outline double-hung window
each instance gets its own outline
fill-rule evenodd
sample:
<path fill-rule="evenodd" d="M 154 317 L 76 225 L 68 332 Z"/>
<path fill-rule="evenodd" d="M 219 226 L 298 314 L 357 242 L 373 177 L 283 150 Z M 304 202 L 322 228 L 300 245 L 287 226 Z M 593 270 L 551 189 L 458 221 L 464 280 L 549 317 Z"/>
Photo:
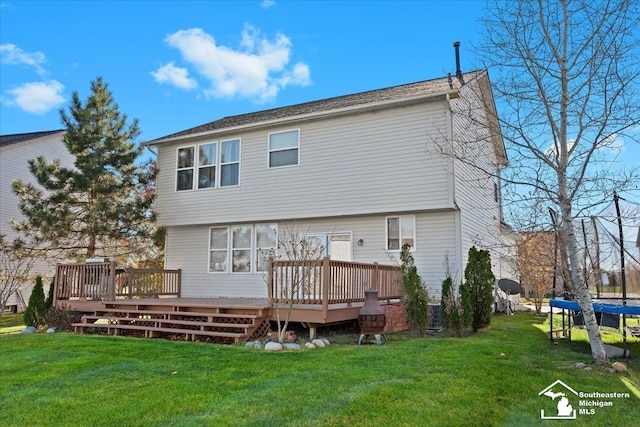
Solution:
<path fill-rule="evenodd" d="M 240 152 L 240 139 L 221 141 L 221 152 L 220 159 L 221 169 L 220 186 L 233 186 L 239 184 Z"/>
<path fill-rule="evenodd" d="M 232 272 L 251 272 L 251 255 L 252 227 L 249 225 L 232 226 Z"/>
<path fill-rule="evenodd" d="M 179 191 L 192 190 L 193 188 L 194 167 L 195 163 L 194 159 L 195 155 L 195 147 L 191 146 L 192 147 L 183 147 L 178 149 L 177 156 L 177 173 L 176 190 Z"/>
<path fill-rule="evenodd" d="M 266 225 L 256 225 L 255 229 L 256 239 L 255 252 L 256 266 L 256 270 L 261 272 L 267 270 L 267 263 L 270 257 L 275 257 L 277 246 L 277 226 L 274 224 L 268 224 Z"/>
<path fill-rule="evenodd" d="M 255 225 L 247 224 L 219 227 L 211 227 L 209 233 L 209 261 L 208 272 L 213 273 L 258 273 L 266 270 L 269 257 L 276 255 L 277 245 L 277 224 L 263 224 Z"/>
<path fill-rule="evenodd" d="M 216 175 L 217 153 L 217 143 L 199 144 L 198 155 L 198 189 L 207 188 L 216 188 Z"/>
<path fill-rule="evenodd" d="M 209 272 L 227 272 L 228 256 L 228 227 L 214 227 L 210 229 L 209 254 Z"/>
<path fill-rule="evenodd" d="M 273 168 L 285 166 L 299 165 L 299 134 L 299 130 L 291 130 L 288 131 L 269 134 L 268 151 L 269 149 L 269 168 Z"/>
<path fill-rule="evenodd" d="M 197 189 L 215 188 L 239 185 L 240 163 L 240 139 L 233 139 L 216 142 L 210 142 L 188 147 L 178 148 L 177 163 L 177 174 L 176 191 L 181 191 Z"/>
<path fill-rule="evenodd" d="M 399 251 L 403 245 L 408 244 L 413 248 L 415 248 L 415 217 L 412 215 L 400 215 L 402 216 L 387 217 L 386 222 L 387 250 L 392 251 Z"/>

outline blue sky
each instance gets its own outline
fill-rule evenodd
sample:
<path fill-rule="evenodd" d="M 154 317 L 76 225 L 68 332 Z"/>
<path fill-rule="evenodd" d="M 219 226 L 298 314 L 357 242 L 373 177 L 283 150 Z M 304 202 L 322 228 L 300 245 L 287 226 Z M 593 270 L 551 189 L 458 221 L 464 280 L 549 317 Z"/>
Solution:
<path fill-rule="evenodd" d="M 438 77 L 455 72 L 453 42 L 460 40 L 463 72 L 477 68 L 470 44 L 479 38 L 479 20 L 485 1 L 327 2 L 258 1 L 227 2 L 193 1 L 62 1 L 48 2 L 0 0 L 0 43 L 2 47 L 0 69 L 0 134 L 34 132 L 61 128 L 58 110 L 67 107 L 73 91 L 77 91 L 83 101 L 88 97 L 90 81 L 101 75 L 108 84 L 122 112 L 139 119 L 142 132 L 140 141 L 150 140 L 227 116 Z"/>

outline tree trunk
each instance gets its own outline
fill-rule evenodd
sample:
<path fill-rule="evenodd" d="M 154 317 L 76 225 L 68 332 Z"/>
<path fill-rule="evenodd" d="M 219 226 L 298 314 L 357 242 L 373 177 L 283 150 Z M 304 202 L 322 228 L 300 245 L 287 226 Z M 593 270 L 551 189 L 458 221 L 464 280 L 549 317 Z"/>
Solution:
<path fill-rule="evenodd" d="M 581 273 L 579 268 L 580 262 L 577 247 L 577 240 L 574 229 L 574 225 L 570 205 L 564 197 L 559 199 L 561 212 L 562 224 L 560 229 L 567 244 L 567 249 L 569 260 L 569 270 L 572 286 L 579 304 L 582 310 L 586 329 L 588 334 L 592 355 L 597 365 L 605 365 L 608 361 L 608 357 L 601 336 L 595 315 L 590 294 L 586 284 L 582 282 Z M 566 194 L 566 185 L 562 186 L 560 192 Z"/>

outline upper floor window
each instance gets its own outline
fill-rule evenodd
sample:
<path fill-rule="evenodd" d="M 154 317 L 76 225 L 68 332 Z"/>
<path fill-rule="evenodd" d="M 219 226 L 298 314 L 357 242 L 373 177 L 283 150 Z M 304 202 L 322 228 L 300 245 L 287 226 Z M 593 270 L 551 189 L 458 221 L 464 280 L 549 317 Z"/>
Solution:
<path fill-rule="evenodd" d="M 176 191 L 194 190 L 194 181 L 198 183 L 196 189 L 212 188 L 238 185 L 240 168 L 240 139 L 220 141 L 197 145 L 197 151 L 195 146 L 178 148 L 177 171 Z"/>
<path fill-rule="evenodd" d="M 191 147 L 178 148 L 177 161 L 177 178 L 176 189 L 177 191 L 192 190 L 193 188 L 195 147 L 191 146 Z"/>
<path fill-rule="evenodd" d="M 207 144 L 203 144 L 199 145 L 198 154 L 198 188 L 214 188 L 216 185 L 217 143 L 211 143 Z"/>
<path fill-rule="evenodd" d="M 285 166 L 298 165 L 299 163 L 299 130 L 288 131 L 269 134 L 269 167 L 272 168 Z"/>
<path fill-rule="evenodd" d="M 401 215 L 403 216 L 389 217 L 387 219 L 386 229 L 387 239 L 387 250 L 392 251 L 399 251 L 404 244 L 408 244 L 415 248 L 415 217 L 412 215 Z"/>
<path fill-rule="evenodd" d="M 240 153 L 240 139 L 221 141 L 221 160 L 220 158 L 221 169 L 220 186 L 231 186 L 240 184 L 239 183 Z"/>

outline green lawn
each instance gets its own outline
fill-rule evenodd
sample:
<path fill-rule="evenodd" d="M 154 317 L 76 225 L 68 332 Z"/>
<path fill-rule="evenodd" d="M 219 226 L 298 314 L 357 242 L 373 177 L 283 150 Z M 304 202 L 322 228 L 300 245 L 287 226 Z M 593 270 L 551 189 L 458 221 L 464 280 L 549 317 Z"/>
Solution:
<path fill-rule="evenodd" d="M 637 426 L 640 416 L 640 339 L 630 343 L 633 359 L 626 360 L 630 373 L 611 375 L 598 366 L 589 371 L 574 368 L 577 361 L 591 364 L 591 355 L 570 351 L 565 343 L 551 344 L 546 337 L 546 320 L 529 314 L 495 317 L 490 328 L 476 335 L 461 339 L 433 336 L 421 339 L 411 334 L 391 334 L 385 346 L 365 345 L 358 348 L 352 336 L 333 337 L 335 342 L 328 348 L 296 352 L 270 353 L 234 346 L 116 337 L 65 334 L 0 334 L 0 426 L 243 426 L 423 426 L 541 426 L 540 410 L 550 411 L 555 408 L 550 399 L 537 394 L 558 379 L 579 392 L 629 393 L 629 398 L 613 399 L 613 407 L 597 408 L 594 415 L 578 415 L 575 421 L 547 421 L 550 425 Z M 570 402 L 578 409 L 576 397 Z"/>

